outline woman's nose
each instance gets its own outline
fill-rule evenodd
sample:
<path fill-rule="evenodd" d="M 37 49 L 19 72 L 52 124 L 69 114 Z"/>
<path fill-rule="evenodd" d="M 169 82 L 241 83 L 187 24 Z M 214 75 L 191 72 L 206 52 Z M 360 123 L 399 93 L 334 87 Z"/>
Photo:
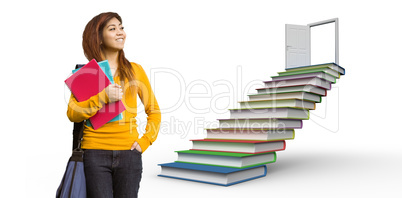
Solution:
<path fill-rule="evenodd" d="M 122 35 L 123 34 L 123 30 L 119 29 L 118 29 L 116 33 L 118 35 Z"/>

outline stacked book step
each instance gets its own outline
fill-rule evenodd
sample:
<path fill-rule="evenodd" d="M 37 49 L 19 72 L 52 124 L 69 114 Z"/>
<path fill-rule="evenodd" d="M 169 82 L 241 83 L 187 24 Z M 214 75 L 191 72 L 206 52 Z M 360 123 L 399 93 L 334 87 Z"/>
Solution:
<path fill-rule="evenodd" d="M 240 109 L 230 109 L 230 119 L 219 119 L 219 128 L 207 129 L 207 137 L 203 139 L 192 140 L 193 146 L 191 150 L 177 151 L 178 157 L 177 162 L 160 164 L 162 170 L 159 176 L 207 183 L 226 186 L 266 176 L 267 172 L 266 164 L 275 163 L 277 156 L 276 152 L 285 150 L 286 145 L 285 141 L 294 139 L 296 129 L 302 128 L 302 122 L 309 119 L 309 111 L 315 109 L 316 103 L 320 103 L 322 97 L 326 96 L 327 92 L 340 76 L 345 74 L 345 69 L 334 63 L 307 66 L 288 69 L 283 72 L 278 72 L 278 76 L 272 76 L 272 81 L 264 81 L 265 87 L 257 89 L 257 94 L 248 95 L 249 101 L 240 101 Z"/>

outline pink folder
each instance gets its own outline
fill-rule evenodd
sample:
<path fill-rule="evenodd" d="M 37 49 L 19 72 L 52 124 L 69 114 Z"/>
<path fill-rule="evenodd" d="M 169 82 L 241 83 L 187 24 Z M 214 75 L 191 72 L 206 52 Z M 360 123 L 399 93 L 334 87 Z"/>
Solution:
<path fill-rule="evenodd" d="M 94 59 L 93 59 L 78 71 L 64 81 L 78 101 L 83 101 L 87 100 L 91 97 L 99 93 L 111 83 L 105 74 Z M 101 108 L 95 115 L 89 118 L 94 129 L 96 130 L 115 117 L 125 110 L 124 105 L 121 100 L 117 102 L 108 103 Z"/>

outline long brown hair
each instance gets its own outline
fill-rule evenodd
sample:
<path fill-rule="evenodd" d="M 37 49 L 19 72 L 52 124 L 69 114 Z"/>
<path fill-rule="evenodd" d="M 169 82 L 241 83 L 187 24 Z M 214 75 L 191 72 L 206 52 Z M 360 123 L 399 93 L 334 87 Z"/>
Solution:
<path fill-rule="evenodd" d="M 87 24 L 83 33 L 83 39 L 82 44 L 85 56 L 89 61 L 93 59 L 100 61 L 105 60 L 105 57 L 102 51 L 103 47 L 101 43 L 103 43 L 103 29 L 108 22 L 113 18 L 117 18 L 121 24 L 123 19 L 116 13 L 112 12 L 106 12 L 98 15 L 91 19 Z M 124 88 L 124 82 L 127 80 L 129 84 L 135 82 L 134 71 L 129 61 L 125 57 L 124 51 L 120 50 L 118 58 L 118 68 L 117 73 L 119 76 L 121 83 Z"/>

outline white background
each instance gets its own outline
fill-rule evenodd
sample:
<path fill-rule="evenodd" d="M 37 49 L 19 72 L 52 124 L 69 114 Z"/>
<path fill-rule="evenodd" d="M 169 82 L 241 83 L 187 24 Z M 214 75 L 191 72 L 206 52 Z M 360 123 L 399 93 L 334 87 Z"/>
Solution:
<path fill-rule="evenodd" d="M 0 6 L 1 24 L 1 117 L 1 197 L 53 197 L 71 153 L 72 124 L 66 116 L 68 91 L 63 82 L 69 75 L 75 64 L 86 62 L 81 46 L 83 29 L 90 19 L 101 12 L 116 11 L 122 16 L 127 36 L 125 52 L 128 59 L 142 65 L 149 76 L 163 114 L 162 127 L 157 140 L 143 155 L 144 168 L 139 197 L 249 197 L 253 196 L 310 197 L 364 197 L 368 196 L 397 197 L 402 196 L 402 165 L 400 88 L 401 66 L 401 18 L 400 5 L 395 1 L 235 1 L 207 0 L 199 1 L 179 0 L 159 1 L 66 1 L 61 3 L 54 1 L 14 1 Z M 223 187 L 158 177 L 161 168 L 156 164 L 176 161 L 175 150 L 191 149 L 190 139 L 206 137 L 203 128 L 216 124 L 216 119 L 230 117 L 226 109 L 237 107 L 237 101 L 247 100 L 247 94 L 256 93 L 254 89 L 262 86 L 261 82 L 284 70 L 285 23 L 301 25 L 337 17 L 340 19 L 340 65 L 346 68 L 346 75 L 339 80 L 322 104 L 318 104 L 310 120 L 304 122 L 303 129 L 296 130 L 296 139 L 287 142 L 287 149 L 278 153 L 277 162 L 268 166 L 268 173 L 266 177 L 229 187 Z M 139 122 L 147 121 L 142 110 L 137 117 Z"/>

